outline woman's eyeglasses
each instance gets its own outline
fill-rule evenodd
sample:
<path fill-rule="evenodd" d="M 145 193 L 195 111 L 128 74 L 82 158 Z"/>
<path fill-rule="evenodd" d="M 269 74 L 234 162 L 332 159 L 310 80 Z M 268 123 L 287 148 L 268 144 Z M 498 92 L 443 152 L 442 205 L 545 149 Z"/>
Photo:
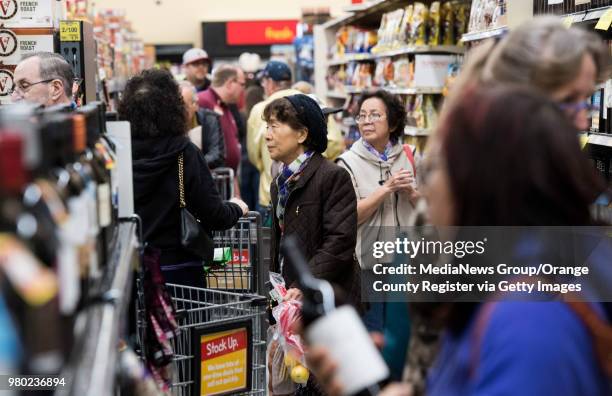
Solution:
<path fill-rule="evenodd" d="M 355 121 L 359 124 L 365 123 L 367 122 L 374 123 L 380 121 L 384 116 L 380 114 L 374 113 L 368 115 L 362 114 L 355 116 Z"/>
<path fill-rule="evenodd" d="M 589 119 L 598 115 L 600 108 L 599 106 L 591 103 L 589 99 L 581 102 L 575 103 L 563 103 L 559 104 L 559 108 L 564 111 L 572 115 L 575 115 L 582 111 L 587 111 Z"/>

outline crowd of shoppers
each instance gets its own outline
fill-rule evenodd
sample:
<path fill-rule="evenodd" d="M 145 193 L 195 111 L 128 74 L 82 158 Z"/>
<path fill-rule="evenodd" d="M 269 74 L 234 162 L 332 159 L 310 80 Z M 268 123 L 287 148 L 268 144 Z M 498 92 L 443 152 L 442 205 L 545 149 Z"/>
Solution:
<path fill-rule="evenodd" d="M 187 80 L 177 84 L 168 72 L 148 70 L 129 81 L 118 113 L 132 124 L 136 212 L 142 217 L 145 242 L 161 250 L 161 264 L 167 282 L 204 287 L 202 260 L 183 248 L 180 238 L 180 207 L 177 160 L 183 157 L 186 206 L 209 231 L 231 228 L 254 205 L 268 219 L 272 232 L 271 269 L 284 277 L 288 290 L 286 300 L 303 298 L 291 266 L 286 265 L 280 247 L 285 236 L 294 235 L 314 276 L 331 282 L 339 299 L 357 307 L 391 370 L 390 380 L 402 381 L 383 388 L 380 395 L 480 395 L 511 394 L 604 395 L 610 392 L 610 319 L 603 304 L 552 302 L 411 303 L 361 303 L 360 272 L 369 269 L 368 244 L 388 238 L 386 230 L 412 225 L 419 203 L 427 202 L 426 221 L 435 226 L 595 226 L 589 208 L 607 188 L 579 147 L 576 131 L 586 129 L 593 109 L 588 100 L 597 84 L 610 72 L 607 50 L 597 36 L 576 28 L 567 28 L 556 18 L 543 16 L 518 27 L 498 42 L 488 42 L 473 51 L 450 92 L 421 166 L 416 167 L 413 148 L 402 143 L 407 111 L 398 97 L 380 89 L 362 94 L 355 118 L 361 137 L 345 152 L 335 121 L 305 83 L 292 85 L 292 73 L 287 64 L 271 60 L 261 73 L 261 86 L 252 83 L 241 68 L 229 64 L 215 68 L 209 81 L 210 60 L 203 50 L 193 49 L 183 56 Z M 312 344 L 307 356 L 314 375 L 302 391 L 310 395 L 343 393 L 336 376 L 338 365 L 324 349 Z M 249 193 L 249 207 L 238 198 L 223 202 L 215 189 L 210 170 L 220 166 L 232 167 Z M 258 192 L 251 192 L 256 173 L 259 177 Z M 246 133 L 239 132 L 246 120 Z"/>

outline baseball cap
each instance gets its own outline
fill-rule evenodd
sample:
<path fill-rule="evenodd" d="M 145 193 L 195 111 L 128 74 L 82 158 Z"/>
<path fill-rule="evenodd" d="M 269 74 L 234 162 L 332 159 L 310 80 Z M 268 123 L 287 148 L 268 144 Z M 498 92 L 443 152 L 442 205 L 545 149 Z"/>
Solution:
<path fill-rule="evenodd" d="M 209 56 L 205 50 L 198 48 L 191 48 L 183 54 L 183 65 L 185 65 L 198 61 L 203 60 L 211 62 L 210 61 Z"/>
<path fill-rule="evenodd" d="M 324 115 L 325 116 L 336 113 L 340 112 L 344 109 L 342 108 L 332 108 L 325 105 L 317 96 L 313 94 L 308 94 L 310 95 L 305 95 L 307 96 L 315 101 L 319 106 L 321 110 Z"/>
<path fill-rule="evenodd" d="M 278 61 L 269 61 L 263 71 L 262 77 L 266 77 L 270 78 L 275 81 L 289 81 L 292 79 L 292 75 L 291 71 L 289 67 L 286 63 Z"/>

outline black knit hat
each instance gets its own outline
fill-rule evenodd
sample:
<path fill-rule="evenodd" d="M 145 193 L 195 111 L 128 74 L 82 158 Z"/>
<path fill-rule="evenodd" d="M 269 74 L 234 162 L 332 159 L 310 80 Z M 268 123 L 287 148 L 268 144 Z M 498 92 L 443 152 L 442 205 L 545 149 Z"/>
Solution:
<path fill-rule="evenodd" d="M 310 148 L 317 152 L 322 153 L 326 150 L 328 144 L 326 119 L 318 103 L 307 95 L 301 94 L 298 94 L 285 97 L 291 104 L 296 111 L 299 120 L 308 130 L 309 139 L 308 139 Z"/>

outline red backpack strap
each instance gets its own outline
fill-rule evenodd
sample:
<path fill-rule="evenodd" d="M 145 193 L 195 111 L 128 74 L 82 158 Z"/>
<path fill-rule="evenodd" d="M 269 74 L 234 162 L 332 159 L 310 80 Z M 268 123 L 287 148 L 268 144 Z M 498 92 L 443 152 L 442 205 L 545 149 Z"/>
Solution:
<path fill-rule="evenodd" d="M 415 159 L 412 150 L 411 146 L 408 144 L 403 144 L 403 149 L 411 164 L 413 169 L 413 173 L 416 178 L 416 172 Z"/>
<path fill-rule="evenodd" d="M 497 304 L 496 302 L 489 302 L 484 304 L 477 312 L 474 327 L 471 333 L 471 349 L 469 373 L 471 379 L 475 377 L 480 357 L 481 348 L 485 331 L 489 323 L 493 312 Z"/>

